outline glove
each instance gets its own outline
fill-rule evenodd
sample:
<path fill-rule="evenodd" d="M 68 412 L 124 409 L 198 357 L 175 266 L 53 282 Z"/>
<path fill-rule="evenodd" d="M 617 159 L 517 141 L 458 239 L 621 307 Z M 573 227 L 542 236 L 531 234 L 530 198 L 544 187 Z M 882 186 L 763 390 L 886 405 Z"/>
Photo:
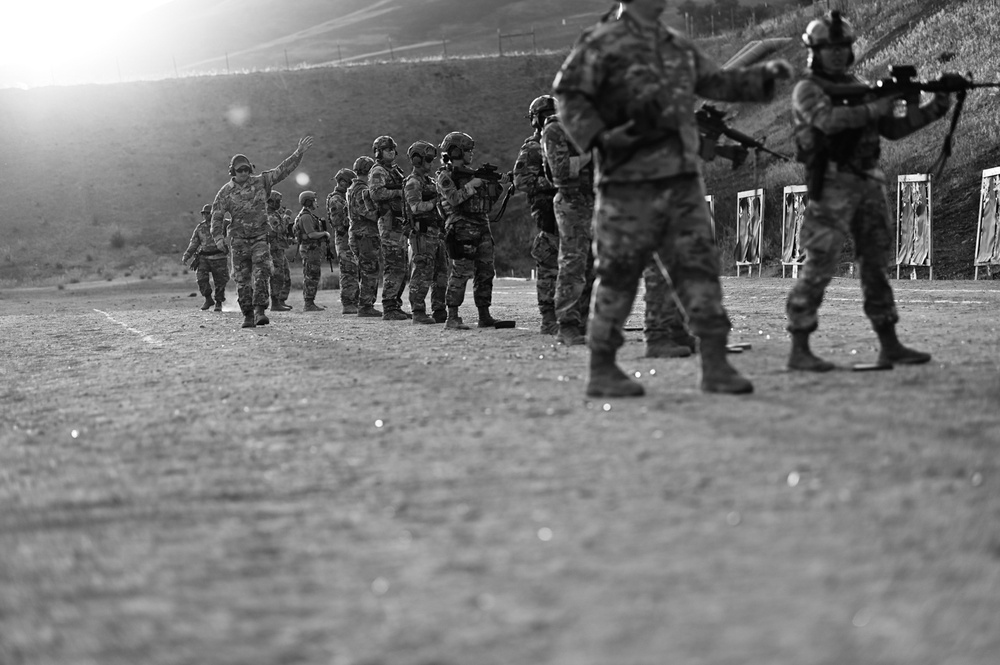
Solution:
<path fill-rule="evenodd" d="M 219 250 L 225 253 L 229 254 L 229 245 L 225 239 L 221 239 L 216 241 L 216 245 Z"/>
<path fill-rule="evenodd" d="M 872 118 L 880 118 L 892 115 L 896 101 L 900 98 L 898 96 L 882 97 L 864 105 Z"/>
<path fill-rule="evenodd" d="M 777 59 L 768 61 L 764 65 L 764 72 L 770 77 L 776 79 L 791 79 L 795 71 L 791 64 L 786 59 Z"/>

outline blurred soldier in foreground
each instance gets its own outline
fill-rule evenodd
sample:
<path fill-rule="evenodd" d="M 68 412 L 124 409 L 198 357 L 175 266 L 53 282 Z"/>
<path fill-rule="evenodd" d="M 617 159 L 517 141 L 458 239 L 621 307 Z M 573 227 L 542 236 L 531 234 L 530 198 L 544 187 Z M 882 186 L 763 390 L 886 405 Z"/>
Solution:
<path fill-rule="evenodd" d="M 925 106 L 908 105 L 905 117 L 893 117 L 897 97 L 885 97 L 854 106 L 833 105 L 828 89 L 838 84 L 856 84 L 862 82 L 848 71 L 854 60 L 852 26 L 836 11 L 809 23 L 802 38 L 809 52 L 809 74 L 795 86 L 791 102 L 798 158 L 806 163 L 810 194 L 801 231 L 801 244 L 806 258 L 798 279 L 787 299 L 788 330 L 792 333 L 792 347 L 788 363 L 788 369 L 821 372 L 833 369 L 834 364 L 816 357 L 809 349 L 808 336 L 818 327 L 818 312 L 826 287 L 835 273 L 843 244 L 848 235 L 854 239 L 864 301 L 864 310 L 880 340 L 879 366 L 927 363 L 931 355 L 902 346 L 894 331 L 898 318 L 893 293 L 886 274 L 886 259 L 892 243 L 886 200 L 884 175 L 879 168 L 880 136 L 897 140 L 944 116 L 951 102 L 947 93 L 938 93 Z"/>
<path fill-rule="evenodd" d="M 373 151 L 376 163 L 370 171 L 368 187 L 371 199 L 378 205 L 378 224 L 383 262 L 383 289 L 382 300 L 384 320 L 406 320 L 412 317 L 402 311 L 402 293 L 409 278 L 409 263 L 407 237 L 409 231 L 403 211 L 403 198 L 402 185 L 404 174 L 396 164 L 396 142 L 389 136 L 380 136 L 373 142 Z"/>
<path fill-rule="evenodd" d="M 285 252 L 290 243 L 289 236 L 289 231 L 292 224 L 291 211 L 287 208 L 281 207 L 282 194 L 276 190 L 272 190 L 267 202 L 270 230 L 268 237 L 273 269 L 270 281 L 271 305 L 272 311 L 287 311 L 293 308 L 286 303 L 290 290 L 291 282 L 290 270 Z"/>
<path fill-rule="evenodd" d="M 315 214 L 316 192 L 306 191 L 299 194 L 299 201 L 302 206 L 294 222 L 294 231 L 298 244 L 303 267 L 303 282 L 304 310 L 308 312 L 323 311 L 324 307 L 314 304 L 321 277 L 321 264 L 327 253 L 324 244 L 331 240 L 324 220 Z"/>
<path fill-rule="evenodd" d="M 197 272 L 197 283 L 201 294 L 206 298 L 200 309 L 207 310 L 215 304 L 215 311 L 221 311 L 225 296 L 225 287 L 229 280 L 227 255 L 217 247 L 211 233 L 210 224 L 212 205 L 207 204 L 201 209 L 202 220 L 196 225 L 189 244 L 182 257 L 181 262 L 186 265 L 194 259 L 191 268 Z M 210 279 L 214 280 L 214 301 Z"/>
<path fill-rule="evenodd" d="M 268 226 L 266 202 L 272 187 L 292 173 L 298 166 L 304 154 L 312 145 L 313 139 L 308 135 L 300 140 L 294 152 L 275 168 L 253 176 L 254 166 L 245 155 L 237 154 L 232 158 L 229 168 L 231 180 L 220 189 L 212 206 L 211 230 L 217 247 L 224 252 L 232 252 L 233 275 L 238 287 L 238 300 L 244 316 L 243 328 L 248 328 L 269 323 L 265 310 L 269 303 L 269 279 L 272 269 L 271 253 L 267 240 Z M 232 217 L 227 236 L 224 222 L 226 212 Z"/>
<path fill-rule="evenodd" d="M 335 190 L 328 195 L 326 202 L 329 225 L 334 234 L 334 240 L 337 252 L 340 275 L 340 285 L 342 309 L 342 314 L 357 314 L 359 299 L 359 266 L 349 243 L 349 230 L 348 207 L 346 196 L 347 190 L 357 176 L 353 169 L 341 168 L 334 177 Z"/>
<path fill-rule="evenodd" d="M 436 206 L 438 195 L 430 171 L 438 152 L 436 146 L 424 141 L 417 141 L 408 148 L 407 155 L 412 166 L 411 172 L 404 180 L 403 189 L 407 215 L 411 229 L 410 242 L 413 253 L 413 270 L 409 287 L 409 297 L 414 324 L 430 324 L 443 322 L 445 318 L 445 296 L 447 284 L 447 268 L 442 239 L 443 223 Z M 426 314 L 426 297 L 430 289 L 433 317 Z"/>
<path fill-rule="evenodd" d="M 356 176 L 346 194 L 350 224 L 349 231 L 349 241 L 351 249 L 358 262 L 359 270 L 359 317 L 382 317 L 382 312 L 374 308 L 379 278 L 381 246 L 379 236 L 377 206 L 371 198 L 368 188 L 367 179 L 374 162 L 371 157 L 361 156 L 356 159 L 353 166 Z"/>
<path fill-rule="evenodd" d="M 541 137 L 546 166 L 553 183 L 558 189 L 553 202 L 560 238 L 555 303 L 558 326 L 558 342 L 567 346 L 585 344 L 584 329 L 588 315 L 594 277 L 593 236 L 593 217 L 594 205 L 592 155 L 591 150 L 581 153 L 568 137 L 558 115 L 553 115 L 546 120 Z"/>
<path fill-rule="evenodd" d="M 451 132 L 444 137 L 440 146 L 443 165 L 437 172 L 436 185 L 445 216 L 445 243 L 451 262 L 451 269 L 446 297 L 448 311 L 446 329 L 469 330 L 460 317 L 458 311 L 464 299 L 467 282 L 472 278 L 474 299 L 478 312 L 478 328 L 494 327 L 497 322 L 490 314 L 494 273 L 494 242 L 490 227 L 489 211 L 500 198 L 509 180 L 506 174 L 490 184 L 472 173 L 475 143 L 470 136 L 461 132 Z"/>
<path fill-rule="evenodd" d="M 513 171 L 514 184 L 518 191 L 525 192 L 537 231 L 531 247 L 531 256 L 535 259 L 537 275 L 536 288 L 538 306 L 542 317 L 540 332 L 544 334 L 557 334 L 558 328 L 555 307 L 556 282 L 559 269 L 559 233 L 553 208 L 553 199 L 556 189 L 545 174 L 541 138 L 542 127 L 546 119 L 555 113 L 555 98 L 549 95 L 544 95 L 533 100 L 529 106 L 527 117 L 534 130 L 533 134 L 524 141 L 517 158 Z"/>
<path fill-rule="evenodd" d="M 701 345 L 702 389 L 709 392 L 750 393 L 753 385 L 729 364 L 725 352 L 730 323 L 723 305 L 719 279 L 720 261 L 712 236 L 699 159 L 699 132 L 694 113 L 695 95 L 727 101 L 761 101 L 773 97 L 776 78 L 788 78 L 793 71 L 786 61 L 771 61 L 758 66 L 721 71 L 691 41 L 658 22 L 666 4 L 664 0 L 626 0 L 617 19 L 609 16 L 583 34 L 556 77 L 554 87 L 566 132 L 582 150 L 598 149 L 595 231 L 597 246 L 597 278 L 589 328 L 591 356 L 587 394 L 591 396 L 633 396 L 644 394 L 643 386 L 620 370 L 614 359 L 623 341 L 622 327 L 630 312 L 642 272 L 656 251 L 665 265 Z"/>

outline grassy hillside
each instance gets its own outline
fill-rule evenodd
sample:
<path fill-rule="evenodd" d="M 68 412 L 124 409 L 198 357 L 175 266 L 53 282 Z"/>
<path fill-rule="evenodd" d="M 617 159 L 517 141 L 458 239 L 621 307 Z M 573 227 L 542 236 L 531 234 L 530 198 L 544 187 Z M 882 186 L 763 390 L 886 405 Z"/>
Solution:
<path fill-rule="evenodd" d="M 5 206 L 0 219 L 0 283 L 46 278 L 69 280 L 128 271 L 149 271 L 159 256 L 180 257 L 200 208 L 227 179 L 225 168 L 232 153 L 246 151 L 260 168 L 276 165 L 294 146 L 299 135 L 312 134 L 318 141 L 299 169 L 311 179 L 307 184 L 284 183 L 278 188 L 291 199 L 307 188 L 326 193 L 333 172 L 369 151 L 372 138 L 386 132 L 405 145 L 419 138 L 437 141 L 449 130 L 469 131 L 477 140 L 480 158 L 510 169 L 522 140 L 531 130 L 522 116 L 530 100 L 547 89 L 564 54 L 388 63 L 119 84 L 0 91 L 0 155 Z M 861 33 L 859 66 L 867 75 L 882 76 L 889 62 L 913 62 L 929 78 L 945 67 L 936 58 L 943 50 L 953 54 L 946 68 L 1000 80 L 1000 58 L 988 48 L 998 40 L 1000 1 L 938 0 L 918 6 L 900 0 L 883 0 L 877 3 L 851 3 Z M 971 92 L 947 170 L 935 187 L 936 275 L 970 276 L 981 169 L 1000 164 L 996 94 Z M 762 184 L 768 192 L 765 258 L 776 262 L 780 247 L 780 193 L 783 186 L 804 181 L 799 166 L 762 162 L 756 181 L 749 165 L 732 172 L 723 162 L 707 166 L 708 189 L 715 194 L 724 248 L 734 223 L 736 192 Z M 774 104 L 732 107 L 734 125 L 784 152 L 792 153 L 787 106 L 788 86 Z M 521 196 L 515 196 L 504 223 L 496 228 L 501 272 L 526 275 L 531 266 L 525 249 L 532 230 Z M 944 122 L 887 148 L 884 164 L 891 183 L 899 173 L 923 172 L 936 158 L 946 126 Z M 704 46 L 721 62 L 751 38 L 798 35 L 813 13 L 807 12 L 729 37 L 704 42 Z M 783 55 L 804 67 L 805 50 L 793 44 Z"/>

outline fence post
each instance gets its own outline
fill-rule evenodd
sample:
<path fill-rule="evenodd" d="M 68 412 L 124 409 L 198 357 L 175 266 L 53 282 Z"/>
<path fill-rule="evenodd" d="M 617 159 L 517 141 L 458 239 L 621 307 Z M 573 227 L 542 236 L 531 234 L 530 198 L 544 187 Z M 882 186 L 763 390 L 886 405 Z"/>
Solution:
<path fill-rule="evenodd" d="M 498 55 L 501 56 L 503 55 L 502 46 L 502 36 L 499 27 L 497 31 L 498 35 Z"/>
<path fill-rule="evenodd" d="M 338 60 L 342 65 L 343 60 L 341 50 L 341 46 L 339 42 L 337 46 L 338 52 Z"/>
<path fill-rule="evenodd" d="M 176 61 L 176 57 L 172 56 L 174 68 L 175 70 L 175 78 L 179 78 L 179 74 Z"/>
<path fill-rule="evenodd" d="M 286 64 L 286 71 L 290 71 L 290 65 L 287 50 L 288 49 L 284 49 L 284 53 Z"/>
<path fill-rule="evenodd" d="M 390 57 L 391 61 L 394 61 L 394 53 L 391 38 L 387 36 L 387 39 L 390 53 Z"/>
<path fill-rule="evenodd" d="M 116 64 L 120 83 L 123 82 L 119 58 L 116 55 Z"/>
<path fill-rule="evenodd" d="M 230 67 L 228 55 L 227 51 L 225 54 L 227 75 L 228 74 L 230 73 Z"/>
<path fill-rule="evenodd" d="M 535 29 L 533 25 L 531 33 L 532 38 L 533 50 L 534 55 L 537 55 L 537 47 L 535 35 Z"/>
<path fill-rule="evenodd" d="M 443 37 L 442 39 L 443 57 L 447 59 L 447 50 L 446 41 Z"/>

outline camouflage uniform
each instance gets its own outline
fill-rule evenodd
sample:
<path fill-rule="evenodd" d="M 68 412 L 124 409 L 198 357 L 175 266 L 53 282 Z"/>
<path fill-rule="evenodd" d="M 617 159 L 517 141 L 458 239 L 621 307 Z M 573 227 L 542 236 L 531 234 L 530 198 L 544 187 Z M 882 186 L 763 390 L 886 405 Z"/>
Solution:
<path fill-rule="evenodd" d="M 430 289 L 432 312 L 443 313 L 446 307 L 445 296 L 448 280 L 447 264 L 443 244 L 443 222 L 436 208 L 437 191 L 433 180 L 428 174 L 418 173 L 415 168 L 405 179 L 403 185 L 404 198 L 411 227 L 410 241 L 413 253 L 413 270 L 409 287 L 409 301 L 415 317 L 418 312 L 426 313 L 426 295 Z"/>
<path fill-rule="evenodd" d="M 285 250 L 290 246 L 290 240 L 288 236 L 288 229 L 292 222 L 291 210 L 287 208 L 281 208 L 273 211 L 268 210 L 268 219 L 270 230 L 268 237 L 273 270 L 270 280 L 270 292 L 272 298 L 282 304 L 287 299 L 290 291 L 291 281 L 290 270 Z"/>
<path fill-rule="evenodd" d="M 381 246 L 377 221 L 377 207 L 370 197 L 366 177 L 358 176 L 348 189 L 346 196 L 348 202 L 349 230 L 349 239 L 350 247 L 358 262 L 359 270 L 359 309 L 373 308 L 376 299 L 380 268 L 380 258 Z"/>
<path fill-rule="evenodd" d="M 308 234 L 326 231 L 325 221 L 317 216 L 315 212 L 304 206 L 298 214 L 294 223 L 295 236 L 299 243 L 299 250 L 303 267 L 303 294 L 304 300 L 307 304 L 314 301 L 318 290 L 321 276 L 321 265 L 326 256 L 324 243 L 329 242 L 325 239 L 309 239 Z"/>
<path fill-rule="evenodd" d="M 217 245 L 226 241 L 225 213 L 231 216 L 228 232 L 232 263 L 233 277 L 237 283 L 239 304 L 245 315 L 252 314 L 254 307 L 269 307 L 269 280 L 273 267 L 267 237 L 270 228 L 266 212 L 266 202 L 272 187 L 283 180 L 297 168 L 303 154 L 297 149 L 277 167 L 251 176 L 244 184 L 237 183 L 234 177 L 219 190 L 212 205 L 211 233 Z"/>
<path fill-rule="evenodd" d="M 592 232 L 594 203 L 592 167 L 588 164 L 581 165 L 581 154 L 569 139 L 558 116 L 551 116 L 546 121 L 541 135 L 546 166 L 554 184 L 558 189 L 553 204 L 560 235 L 559 266 L 555 299 L 556 313 L 561 331 L 570 330 L 581 331 L 587 319 L 594 277 L 593 236 Z"/>
<path fill-rule="evenodd" d="M 545 174 L 540 132 L 536 132 L 525 140 L 519 152 L 513 171 L 513 182 L 517 190 L 526 193 L 531 213 L 536 225 L 537 233 L 531 245 L 531 256 L 536 262 L 537 277 L 536 288 L 538 306 L 544 322 L 548 320 L 555 321 L 556 282 L 559 270 L 559 254 L 560 238 L 553 206 L 554 186 Z"/>
<path fill-rule="evenodd" d="M 789 332 L 811 332 L 817 328 L 818 312 L 826 287 L 836 273 L 843 244 L 848 236 L 853 238 L 859 266 L 865 313 L 875 328 L 894 325 L 898 320 L 893 293 L 886 274 L 887 256 L 893 247 L 883 174 L 878 167 L 881 135 L 895 140 L 910 134 L 944 115 L 948 106 L 932 102 L 899 118 L 874 116 L 868 105 L 834 106 L 824 87 L 832 84 L 861 83 L 850 73 L 834 80 L 814 74 L 797 83 L 793 91 L 792 102 L 794 129 L 800 155 L 807 160 L 819 147 L 816 142 L 824 135 L 830 147 L 830 158 L 823 173 L 821 197 L 810 196 L 801 228 L 800 243 L 806 257 L 798 279 L 788 297 L 786 308 Z"/>
<path fill-rule="evenodd" d="M 359 302 L 360 276 L 358 263 L 353 251 L 350 246 L 349 233 L 348 207 L 346 197 L 347 189 L 338 183 L 336 190 L 329 194 L 326 200 L 328 218 L 337 252 L 340 274 L 341 303 L 345 309 L 356 308 Z"/>
<path fill-rule="evenodd" d="M 644 390 L 616 367 L 613 356 L 624 340 L 621 328 L 630 313 L 641 274 L 656 251 L 669 272 L 695 334 L 702 340 L 702 388 L 707 391 L 750 392 L 752 385 L 737 374 L 724 357 L 730 322 L 722 303 L 719 256 L 713 241 L 699 158 L 699 132 L 694 112 L 695 95 L 725 101 L 763 101 L 773 96 L 775 69 L 768 64 L 720 71 L 688 38 L 656 21 L 646 26 L 627 11 L 618 19 L 607 18 L 581 36 L 554 81 L 554 92 L 559 102 L 559 114 L 569 136 L 583 149 L 598 148 L 595 226 L 597 276 L 589 329 L 591 368 L 588 395 L 639 395 Z"/>
<path fill-rule="evenodd" d="M 382 299 L 383 309 L 386 313 L 401 309 L 402 303 L 401 297 L 409 278 L 409 262 L 407 236 L 409 232 L 403 212 L 403 199 L 402 184 L 404 175 L 396 164 L 379 161 L 369 172 L 368 187 L 371 199 L 378 205 L 378 226 L 381 243 L 383 266 L 383 288 Z"/>
<path fill-rule="evenodd" d="M 186 263 L 197 254 L 198 260 L 196 276 L 200 294 L 205 297 L 207 303 L 213 296 L 213 292 L 210 282 L 210 277 L 214 282 L 214 303 L 220 307 L 225 300 L 225 288 L 229 279 L 228 257 L 225 253 L 218 249 L 212 236 L 208 219 L 203 219 L 195 228 L 188 246 L 182 257 L 182 262 Z"/>

